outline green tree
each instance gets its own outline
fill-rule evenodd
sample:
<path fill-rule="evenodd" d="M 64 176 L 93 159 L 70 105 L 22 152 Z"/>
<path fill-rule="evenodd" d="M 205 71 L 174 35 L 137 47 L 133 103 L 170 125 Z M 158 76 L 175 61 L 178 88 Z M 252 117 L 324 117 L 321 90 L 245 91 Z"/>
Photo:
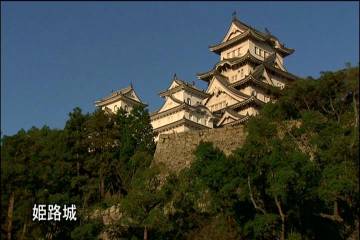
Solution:
<path fill-rule="evenodd" d="M 160 189 L 160 182 L 158 178 L 159 171 L 155 168 L 150 168 L 137 172 L 131 184 L 131 189 L 126 197 L 121 202 L 121 209 L 125 215 L 122 220 L 124 224 L 128 224 L 134 227 L 143 228 L 143 239 L 145 240 L 149 239 L 149 230 L 156 229 L 162 231 L 167 228 L 167 219 L 164 213 L 164 195 Z"/>

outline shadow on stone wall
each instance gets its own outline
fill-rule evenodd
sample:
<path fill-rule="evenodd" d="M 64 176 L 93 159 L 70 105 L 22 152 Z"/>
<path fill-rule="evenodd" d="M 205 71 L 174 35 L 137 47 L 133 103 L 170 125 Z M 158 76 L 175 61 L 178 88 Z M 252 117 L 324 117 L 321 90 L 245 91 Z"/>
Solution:
<path fill-rule="evenodd" d="M 206 142 L 211 142 L 227 155 L 239 147 L 244 143 L 246 136 L 244 129 L 244 126 L 238 126 L 232 127 L 194 131 L 179 133 L 168 134 L 160 136 L 157 144 L 153 163 L 156 165 L 162 166 L 164 173 L 173 172 L 178 173 L 182 168 L 189 167 L 194 158 L 194 151 L 201 141 Z"/>

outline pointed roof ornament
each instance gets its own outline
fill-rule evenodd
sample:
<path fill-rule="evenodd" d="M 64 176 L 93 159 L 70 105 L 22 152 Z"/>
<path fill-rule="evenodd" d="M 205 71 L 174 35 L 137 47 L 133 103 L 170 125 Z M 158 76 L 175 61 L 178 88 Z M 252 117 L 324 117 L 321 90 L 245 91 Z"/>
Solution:
<path fill-rule="evenodd" d="M 232 14 L 233 20 L 236 20 L 238 18 L 236 16 L 237 12 L 235 10 Z"/>
<path fill-rule="evenodd" d="M 265 32 L 269 35 L 271 35 L 271 33 L 268 29 L 268 28 L 265 27 Z"/>
<path fill-rule="evenodd" d="M 176 73 L 174 73 L 173 78 L 173 80 L 177 80 L 177 76 Z"/>
<path fill-rule="evenodd" d="M 130 83 L 130 87 L 133 88 L 133 84 L 131 80 Z"/>

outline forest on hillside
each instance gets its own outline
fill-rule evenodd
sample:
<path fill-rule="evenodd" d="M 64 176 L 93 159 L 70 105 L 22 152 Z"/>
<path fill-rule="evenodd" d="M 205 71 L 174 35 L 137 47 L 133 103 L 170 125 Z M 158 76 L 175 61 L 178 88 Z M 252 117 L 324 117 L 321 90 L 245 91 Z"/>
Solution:
<path fill-rule="evenodd" d="M 138 106 L 129 115 L 121 110 L 112 116 L 98 109 L 92 113 L 84 113 L 77 107 L 70 113 L 64 129 L 51 129 L 47 126 L 20 131 L 14 135 L 1 137 L 1 239 L 97 239 L 101 233 L 106 233 L 109 239 L 171 239 L 207 240 L 214 239 L 262 239 L 299 240 L 322 239 L 359 239 L 359 67 L 348 67 L 334 72 L 322 72 L 318 79 L 308 78 L 298 80 L 281 92 L 278 101 L 265 105 L 260 114 L 246 122 L 247 137 L 244 144 L 228 156 L 208 142 L 201 143 L 194 152 L 195 160 L 190 167 L 183 170 L 177 175 L 170 174 L 163 183 L 158 178 L 161 168 L 152 163 L 155 146 L 148 110 Z M 33 204 L 76 205 L 77 221 L 33 221 Z M 108 209 L 115 205 L 121 210 L 118 221 L 106 225 L 93 214 L 99 209 Z"/>

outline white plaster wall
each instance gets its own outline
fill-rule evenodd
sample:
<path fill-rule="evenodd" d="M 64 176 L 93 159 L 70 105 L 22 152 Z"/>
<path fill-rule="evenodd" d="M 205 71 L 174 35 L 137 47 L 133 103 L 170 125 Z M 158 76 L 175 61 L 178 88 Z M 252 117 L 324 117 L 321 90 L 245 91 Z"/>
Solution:
<path fill-rule="evenodd" d="M 169 88 L 170 89 L 174 88 L 180 85 L 178 84 L 174 81 L 173 81 Z"/>
<path fill-rule="evenodd" d="M 210 116 L 207 116 L 207 113 L 205 112 L 200 113 L 192 111 L 190 111 L 185 113 L 185 118 L 194 122 L 204 125 L 208 127 L 213 128 L 213 122 L 214 121 L 210 120 Z"/>
<path fill-rule="evenodd" d="M 272 83 L 273 81 L 274 86 L 279 87 L 282 89 L 284 88 L 286 84 L 285 80 L 278 76 L 272 75 L 271 78 Z"/>
<path fill-rule="evenodd" d="M 247 87 L 240 89 L 240 91 L 251 96 L 253 91 L 257 92 L 255 96 L 258 97 L 256 98 L 266 103 L 270 101 L 270 96 L 263 91 L 264 90 L 260 88 L 255 86 L 247 86 Z"/>
<path fill-rule="evenodd" d="M 247 113 L 251 116 L 253 116 L 258 114 L 258 110 L 253 107 L 250 107 L 246 108 L 238 112 L 238 113 L 242 115 L 246 115 Z"/>
<path fill-rule="evenodd" d="M 105 108 L 106 107 L 110 109 L 111 111 L 115 113 L 114 109 L 115 105 L 117 109 L 120 109 L 121 106 L 125 111 L 125 107 L 128 106 L 128 112 L 130 112 L 133 108 L 133 104 L 129 103 L 126 103 L 120 99 L 120 100 L 117 101 L 104 106 L 102 106 L 103 111 Z"/>
<path fill-rule="evenodd" d="M 222 52 L 221 52 L 220 56 L 220 60 L 226 59 L 234 57 L 240 57 L 244 55 L 245 55 L 249 48 L 249 42 L 250 41 L 246 40 L 245 41 L 230 48 Z M 237 49 L 240 48 L 240 55 L 238 55 L 238 53 Z M 234 56 L 233 57 L 232 52 L 235 50 Z M 230 55 L 228 58 L 227 53 L 230 53 Z"/>
<path fill-rule="evenodd" d="M 153 129 L 157 129 L 158 128 L 169 124 L 176 121 L 180 120 L 184 117 L 185 113 L 185 110 L 182 110 L 180 111 L 167 116 L 154 120 L 151 121 L 151 126 L 152 124 Z"/>
<path fill-rule="evenodd" d="M 141 101 L 140 100 L 136 94 L 134 90 L 132 90 L 132 91 L 126 94 L 125 96 L 126 96 L 137 101 Z"/>
<path fill-rule="evenodd" d="M 222 42 L 228 41 L 229 40 L 237 36 L 243 32 L 243 30 L 239 29 L 233 22 L 231 26 L 230 26 L 229 30 L 224 38 Z"/>
<path fill-rule="evenodd" d="M 257 58 L 263 61 L 266 58 L 262 56 L 257 55 L 255 51 L 255 46 L 263 50 L 264 50 L 270 54 L 274 53 L 275 51 L 275 49 L 270 46 L 272 45 L 269 44 L 257 41 L 250 41 L 250 52 Z M 283 69 L 284 67 L 284 61 L 283 57 L 276 53 L 276 57 L 280 64 Z"/>
<path fill-rule="evenodd" d="M 279 61 L 282 66 L 284 67 L 284 58 L 280 55 L 277 53 L 276 52 L 276 57 Z"/>
<path fill-rule="evenodd" d="M 269 44 L 258 41 L 253 41 L 249 40 L 250 47 L 250 51 L 252 54 L 254 56 L 259 59 L 263 61 L 264 59 L 264 57 L 258 55 L 255 51 L 255 46 L 261 49 L 267 51 L 269 55 L 275 52 L 274 51 L 274 50 Z"/>
<path fill-rule="evenodd" d="M 165 102 L 163 106 L 159 111 L 159 113 L 164 111 L 168 110 L 177 106 L 179 106 L 179 103 L 174 102 L 171 98 L 167 97 L 166 98 Z"/>
<path fill-rule="evenodd" d="M 184 98 L 184 90 L 182 90 L 177 92 L 171 95 L 173 96 L 173 97 L 182 102 L 183 102 Z"/>
<path fill-rule="evenodd" d="M 204 98 L 201 98 L 188 92 L 184 92 L 184 99 L 186 102 L 187 104 L 187 100 L 189 97 L 191 101 L 191 105 L 196 105 L 196 103 L 201 103 L 203 99 Z"/>
<path fill-rule="evenodd" d="M 238 102 L 238 101 L 233 98 L 225 93 L 222 93 L 218 95 L 220 96 L 215 96 L 215 95 L 209 99 L 209 100 L 206 104 L 209 110 L 213 112 L 224 108 L 229 105 L 232 105 Z"/>
<path fill-rule="evenodd" d="M 213 123 L 214 122 L 210 121 L 210 116 L 207 116 L 206 112 L 200 113 L 191 111 L 191 112 L 183 110 L 176 113 L 151 121 L 151 122 L 153 129 L 156 129 L 172 123 L 182 119 L 185 117 L 187 119 L 209 127 L 211 128 L 213 127 Z"/>
<path fill-rule="evenodd" d="M 214 112 L 214 111 L 225 108 L 226 106 L 226 102 L 229 106 L 238 102 L 243 99 L 241 99 L 237 100 L 232 97 L 226 93 L 224 89 L 221 85 L 217 80 L 214 80 L 207 92 L 211 94 L 215 93 L 214 94 L 206 103 L 206 105 L 210 111 Z M 219 92 L 219 94 L 216 93 Z"/>
<path fill-rule="evenodd" d="M 255 90 L 252 86 L 247 86 L 247 87 L 240 89 L 240 91 L 250 96 L 251 96 L 252 91 Z"/>
<path fill-rule="evenodd" d="M 234 121 L 232 118 L 228 117 L 224 120 L 223 124 L 227 124 Z"/>
<path fill-rule="evenodd" d="M 252 65 L 246 64 L 242 66 L 234 69 L 229 69 L 231 68 L 226 69 L 226 71 L 222 71 L 221 73 L 225 76 L 228 77 L 229 82 L 232 83 L 236 82 L 243 79 L 253 71 Z M 243 75 L 241 75 L 241 70 L 243 71 Z"/>
<path fill-rule="evenodd" d="M 170 130 L 162 132 L 161 134 L 168 134 L 176 132 L 184 132 L 185 128 L 185 126 L 183 125 L 181 126 L 180 126 Z"/>
<path fill-rule="evenodd" d="M 158 135 L 154 137 L 154 141 L 157 142 L 159 138 L 160 135 L 166 134 L 170 134 L 175 132 L 179 133 L 180 132 L 188 131 L 188 129 L 183 125 L 178 127 L 177 127 L 171 130 L 165 131 L 160 134 L 158 134 Z"/>

